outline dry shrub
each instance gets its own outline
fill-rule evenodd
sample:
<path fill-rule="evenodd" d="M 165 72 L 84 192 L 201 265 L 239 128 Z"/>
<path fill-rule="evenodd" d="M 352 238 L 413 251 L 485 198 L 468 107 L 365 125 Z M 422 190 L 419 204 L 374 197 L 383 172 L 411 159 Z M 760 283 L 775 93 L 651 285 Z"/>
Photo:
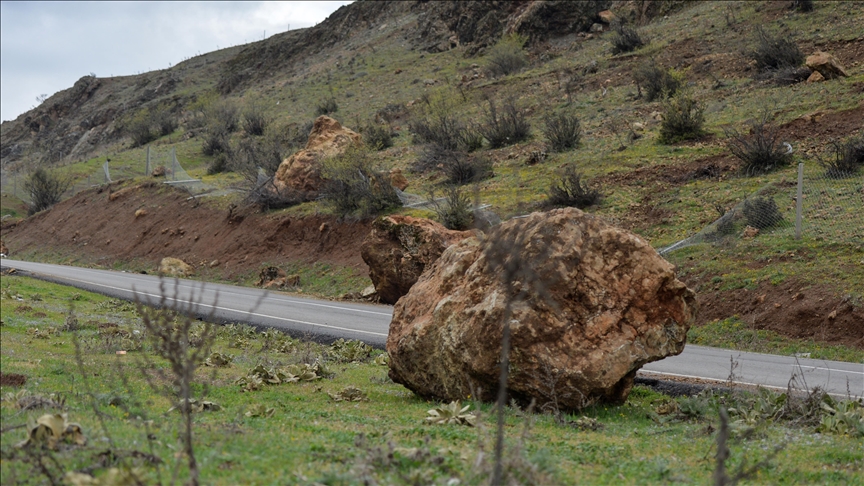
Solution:
<path fill-rule="evenodd" d="M 559 152 L 563 152 L 567 150 L 575 148 L 579 145 L 581 138 L 581 128 L 579 120 L 575 113 L 564 111 L 563 111 L 545 117 L 545 127 L 543 132 L 549 144 L 550 151 Z"/>
<path fill-rule="evenodd" d="M 556 206 L 575 207 L 580 209 L 584 209 L 590 206 L 598 204 L 602 199 L 603 195 L 599 190 L 592 188 L 590 184 L 584 182 L 582 174 L 576 170 L 574 166 L 567 166 L 561 175 L 557 183 L 553 183 L 550 189 L 546 204 L 550 206 Z"/>
<path fill-rule="evenodd" d="M 49 171 L 40 167 L 31 173 L 24 183 L 24 188 L 30 197 L 30 202 L 28 206 L 28 214 L 31 215 L 49 208 L 61 201 L 62 196 L 71 185 L 71 178 L 62 176 L 55 171 Z"/>
<path fill-rule="evenodd" d="M 763 174 L 788 165 L 792 162 L 791 148 L 781 143 L 777 129 L 769 124 L 770 116 L 766 109 L 758 120 L 751 122 L 749 134 L 741 133 L 734 129 L 726 129 L 725 134 L 727 138 L 727 146 L 734 156 L 744 162 L 741 171 L 748 176 Z"/>
<path fill-rule="evenodd" d="M 499 148 L 521 142 L 529 138 L 530 134 L 530 125 L 524 112 L 517 104 L 514 96 L 506 98 L 500 109 L 492 98 L 488 98 L 488 105 L 484 111 L 484 122 L 479 128 L 480 133 L 488 140 L 491 148 Z"/>
<path fill-rule="evenodd" d="M 614 26 L 614 35 L 611 40 L 612 44 L 612 53 L 617 54 L 631 52 L 648 44 L 647 39 L 643 39 L 634 28 L 619 22 Z"/>
<path fill-rule="evenodd" d="M 794 41 L 789 37 L 783 37 L 779 35 L 775 37 L 765 31 L 765 29 L 760 26 L 756 28 L 756 36 L 757 40 L 756 47 L 750 52 L 750 56 L 756 63 L 757 69 L 761 72 L 774 71 L 779 70 L 784 68 L 797 67 L 803 64 L 804 60 L 804 56 Z"/>
<path fill-rule="evenodd" d="M 453 230 L 466 230 L 472 227 L 474 219 L 472 209 L 472 203 L 469 194 L 461 189 L 457 186 L 449 186 L 445 191 L 445 201 L 443 205 L 436 201 L 434 193 L 432 193 L 430 198 L 433 202 L 439 222 L 447 228 Z"/>
<path fill-rule="evenodd" d="M 845 142 L 832 141 L 830 145 L 827 157 L 821 157 L 817 160 L 825 170 L 826 176 L 830 178 L 842 178 L 857 174 L 864 164 L 864 135 L 855 138 L 851 138 Z"/>

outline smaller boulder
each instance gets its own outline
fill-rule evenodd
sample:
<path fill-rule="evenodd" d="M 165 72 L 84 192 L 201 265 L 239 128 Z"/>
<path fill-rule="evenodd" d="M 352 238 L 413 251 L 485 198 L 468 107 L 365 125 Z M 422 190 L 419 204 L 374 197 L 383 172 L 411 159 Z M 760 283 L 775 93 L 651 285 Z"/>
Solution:
<path fill-rule="evenodd" d="M 457 231 L 449 230 L 439 223 L 428 219 L 397 215 L 383 217 L 376 220 L 370 233 L 360 247 L 361 256 L 369 267 L 370 277 L 382 303 L 393 304 L 408 291 L 427 267 L 433 264 L 447 247 L 472 235 L 470 231 Z"/>
<path fill-rule="evenodd" d="M 400 191 L 404 191 L 410 184 L 402 173 L 401 169 L 395 168 L 390 171 L 390 182 L 392 186 L 400 190 Z"/>
<path fill-rule="evenodd" d="M 9 250 L 5 243 L 1 240 L 0 241 L 0 254 L 1 254 L 5 257 L 9 255 Z"/>
<path fill-rule="evenodd" d="M 848 77 L 848 74 L 845 69 L 833 55 L 819 51 L 807 57 L 805 63 L 811 70 L 819 72 L 825 79 L 834 79 L 840 77 Z"/>
<path fill-rule="evenodd" d="M 179 259 L 170 257 L 166 257 L 161 260 L 159 267 L 159 273 L 166 276 L 177 277 L 187 277 L 194 274 L 194 267 Z"/>
<path fill-rule="evenodd" d="M 807 79 L 806 82 L 809 83 L 821 82 L 825 80 L 824 76 L 822 76 L 822 74 L 817 71 L 813 71 Z"/>
<path fill-rule="evenodd" d="M 598 18 L 605 24 L 612 24 L 616 19 L 617 21 L 617 16 L 609 10 L 603 10 L 597 14 Z"/>

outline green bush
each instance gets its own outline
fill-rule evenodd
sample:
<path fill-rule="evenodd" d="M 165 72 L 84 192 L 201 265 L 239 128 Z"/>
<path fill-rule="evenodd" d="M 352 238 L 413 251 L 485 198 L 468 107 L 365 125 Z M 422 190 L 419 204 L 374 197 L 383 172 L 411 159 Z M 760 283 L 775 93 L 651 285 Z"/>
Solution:
<path fill-rule="evenodd" d="M 660 143 L 670 144 L 685 140 L 695 139 L 704 135 L 703 125 L 704 121 L 704 106 L 700 103 L 689 93 L 682 92 L 664 101 L 663 105 L 664 109 L 659 138 Z"/>
<path fill-rule="evenodd" d="M 581 138 L 581 128 L 579 120 L 573 112 L 562 111 L 557 113 L 547 116 L 545 120 L 545 127 L 543 132 L 548 142 L 550 150 L 557 152 L 563 152 L 567 150 L 575 148 L 579 145 Z"/>
<path fill-rule="evenodd" d="M 391 126 L 384 124 L 370 123 L 360 129 L 365 144 L 371 148 L 379 151 L 393 146 L 393 136 Z"/>
<path fill-rule="evenodd" d="M 503 38 L 490 50 L 487 61 L 487 70 L 492 77 L 505 76 L 519 71 L 528 65 L 528 60 L 522 48 L 528 39 L 517 34 L 513 34 Z"/>
<path fill-rule="evenodd" d="M 524 112 L 517 104 L 515 98 L 511 96 L 506 99 L 500 109 L 492 98 L 488 98 L 488 106 L 485 110 L 483 123 L 479 126 L 479 131 L 489 142 L 491 148 L 498 148 L 517 143 L 530 138 L 530 125 Z"/>
<path fill-rule="evenodd" d="M 156 139 L 158 134 L 153 130 L 152 118 L 149 108 L 144 108 L 133 115 L 124 125 L 124 130 L 132 139 L 133 143 L 133 147 L 142 146 Z"/>
<path fill-rule="evenodd" d="M 351 147 L 341 155 L 323 160 L 321 164 L 321 174 L 325 181 L 322 191 L 323 198 L 342 216 L 353 214 L 365 216 L 373 216 L 402 205 L 398 195 L 390 183 L 388 173 L 374 170 L 372 156 L 366 147 Z"/>
<path fill-rule="evenodd" d="M 457 186 L 449 186 L 445 192 L 445 201 L 443 206 L 436 201 L 433 193 L 431 198 L 435 203 L 435 210 L 439 222 L 447 228 L 453 230 L 466 230 L 472 227 L 474 220 L 472 209 L 472 204 L 470 195 Z"/>
<path fill-rule="evenodd" d="M 670 69 L 664 69 L 657 65 L 655 61 L 653 60 L 641 64 L 633 71 L 633 77 L 640 95 L 644 95 L 648 101 L 653 101 L 657 99 L 674 96 L 683 84 L 684 78 L 683 73 Z"/>

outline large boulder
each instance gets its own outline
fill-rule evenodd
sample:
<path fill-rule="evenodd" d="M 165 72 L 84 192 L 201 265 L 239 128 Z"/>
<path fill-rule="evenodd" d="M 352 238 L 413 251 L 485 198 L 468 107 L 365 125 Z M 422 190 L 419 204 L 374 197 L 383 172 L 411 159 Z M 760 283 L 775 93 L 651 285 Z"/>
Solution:
<path fill-rule="evenodd" d="M 805 63 L 812 71 L 820 73 L 826 79 L 832 79 L 840 77 L 847 77 L 848 75 L 845 69 L 833 55 L 825 52 L 818 51 L 807 57 Z"/>
<path fill-rule="evenodd" d="M 447 247 L 472 235 L 471 232 L 449 230 L 439 223 L 431 220 L 398 215 L 390 215 L 376 220 L 370 233 L 361 245 L 361 257 L 368 266 L 371 280 L 382 303 L 394 304 L 407 293 L 427 267 L 436 261 Z"/>
<path fill-rule="evenodd" d="M 177 277 L 186 277 L 194 275 L 194 267 L 179 259 L 171 257 L 166 257 L 161 260 L 159 267 L 159 273 L 166 276 Z"/>
<path fill-rule="evenodd" d="M 540 213 L 502 223 L 491 238 L 468 238 L 448 248 L 395 306 L 386 346 L 390 356 L 390 377 L 421 396 L 438 400 L 464 399 L 471 394 L 483 400 L 494 401 L 498 386 L 503 320 L 510 301 L 512 338 L 508 389 L 511 397 L 524 403 L 536 398 L 540 406 L 555 401 L 562 409 L 577 409 L 595 401 L 622 402 L 629 393 L 637 370 L 644 364 L 680 353 L 696 313 L 695 294 L 675 277 L 675 269 L 641 238 L 573 208 Z M 515 273 L 498 264 L 502 242 L 521 240 L 528 243 L 504 246 Z"/>
<path fill-rule="evenodd" d="M 287 189 L 306 194 L 311 197 L 316 197 L 323 183 L 320 172 L 320 162 L 323 158 L 339 155 L 351 146 L 359 144 L 361 139 L 359 134 L 343 126 L 335 119 L 325 116 L 320 116 L 315 121 L 307 143 L 304 149 L 295 153 L 281 163 L 274 177 L 274 184 L 279 191 Z"/>

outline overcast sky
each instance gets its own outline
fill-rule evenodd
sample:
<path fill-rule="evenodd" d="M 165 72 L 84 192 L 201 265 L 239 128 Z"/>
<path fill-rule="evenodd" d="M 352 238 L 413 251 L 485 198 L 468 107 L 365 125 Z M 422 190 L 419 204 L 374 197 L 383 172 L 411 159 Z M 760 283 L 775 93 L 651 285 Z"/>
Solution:
<path fill-rule="evenodd" d="M 56 92 L 70 87 L 81 77 L 93 73 L 100 77 L 132 74 L 170 67 L 188 57 L 255 40 L 288 30 L 315 25 L 348 1 L 306 2 L 55 2 L 1 1 L 0 7 L 0 113 L 2 120 L 11 120 L 37 104 L 36 98 L 42 94 L 52 95 Z"/>

